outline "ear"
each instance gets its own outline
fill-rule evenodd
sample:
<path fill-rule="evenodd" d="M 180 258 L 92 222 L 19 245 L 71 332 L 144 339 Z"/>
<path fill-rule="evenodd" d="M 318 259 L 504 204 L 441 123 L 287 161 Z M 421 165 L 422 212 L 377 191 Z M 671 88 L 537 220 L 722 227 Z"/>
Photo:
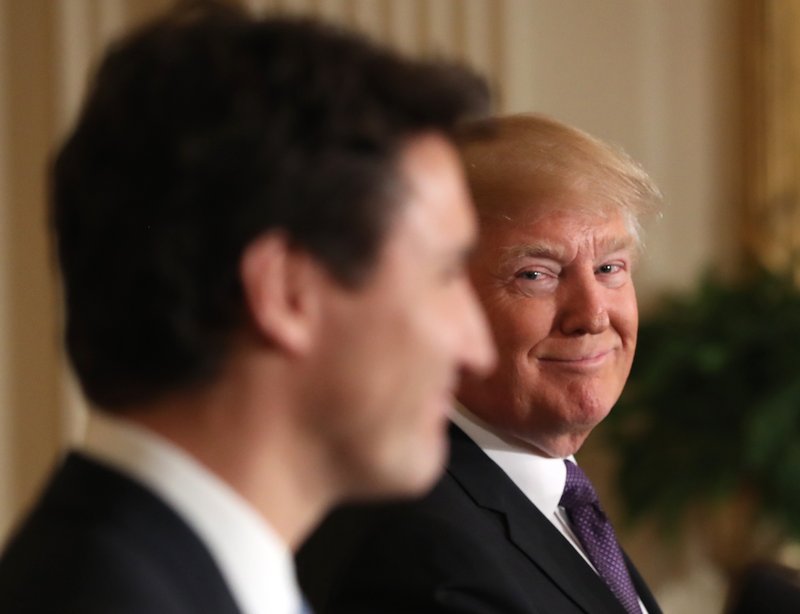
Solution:
<path fill-rule="evenodd" d="M 304 250 L 292 247 L 284 233 L 271 231 L 254 240 L 246 247 L 240 263 L 240 274 L 246 304 L 255 327 L 269 342 L 294 355 L 301 355 L 307 352 L 313 344 L 319 315 L 319 291 L 323 273 L 322 266 Z"/>

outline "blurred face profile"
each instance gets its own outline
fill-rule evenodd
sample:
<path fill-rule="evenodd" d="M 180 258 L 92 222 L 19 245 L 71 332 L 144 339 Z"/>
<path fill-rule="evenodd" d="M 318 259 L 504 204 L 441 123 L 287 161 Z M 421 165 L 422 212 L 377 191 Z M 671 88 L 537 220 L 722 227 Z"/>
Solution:
<path fill-rule="evenodd" d="M 488 220 L 482 227 L 480 244 L 471 264 L 471 274 L 491 324 L 499 352 L 498 366 L 488 379 L 467 376 L 458 397 L 468 409 L 509 436 L 524 440 L 545 456 L 562 457 L 576 452 L 592 429 L 604 418 L 617 400 L 628 376 L 634 354 L 638 321 L 637 303 L 631 275 L 636 248 L 624 216 L 614 208 L 601 212 L 586 211 L 593 195 L 574 190 L 539 208 L 536 203 L 519 215 Z"/>
<path fill-rule="evenodd" d="M 319 410 L 318 421 L 343 491 L 356 498 L 365 495 L 418 493 L 430 486 L 442 470 L 446 455 L 446 417 L 462 370 L 485 373 L 495 359 L 486 322 L 466 272 L 466 262 L 477 236 L 476 221 L 455 149 L 442 136 L 430 134 L 414 138 L 404 149 L 398 165 L 403 187 L 402 201 L 393 215 L 380 255 L 366 284 L 355 291 L 337 289 L 328 303 L 320 371 L 324 371 L 330 393 Z"/>

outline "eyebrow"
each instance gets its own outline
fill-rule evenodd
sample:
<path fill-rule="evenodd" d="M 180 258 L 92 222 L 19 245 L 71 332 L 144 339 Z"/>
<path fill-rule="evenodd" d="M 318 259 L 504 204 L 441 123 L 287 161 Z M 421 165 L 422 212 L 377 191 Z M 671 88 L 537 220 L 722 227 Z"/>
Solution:
<path fill-rule="evenodd" d="M 565 259 L 565 251 L 562 247 L 547 243 L 541 242 L 539 243 L 529 243 L 512 246 L 505 249 L 503 261 L 507 261 L 522 257 L 544 258 L 558 261 Z"/>
<path fill-rule="evenodd" d="M 566 250 L 561 246 L 546 242 L 532 242 L 509 247 L 504 250 L 503 262 L 507 262 L 521 257 L 540 258 L 552 260 L 560 262 L 566 259 Z M 632 249 L 635 244 L 635 239 L 630 235 L 601 238 L 598 242 L 598 251 L 604 255 L 627 249 Z"/>

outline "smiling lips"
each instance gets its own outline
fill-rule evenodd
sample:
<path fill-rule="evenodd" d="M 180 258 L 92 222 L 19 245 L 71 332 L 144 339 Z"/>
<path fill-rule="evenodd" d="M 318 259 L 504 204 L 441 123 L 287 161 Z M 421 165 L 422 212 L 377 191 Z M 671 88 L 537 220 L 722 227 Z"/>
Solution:
<path fill-rule="evenodd" d="M 599 365 L 608 357 L 613 353 L 614 349 L 607 349 L 571 355 L 548 355 L 538 358 L 542 362 L 549 363 L 578 368 L 583 367 L 591 367 Z"/>

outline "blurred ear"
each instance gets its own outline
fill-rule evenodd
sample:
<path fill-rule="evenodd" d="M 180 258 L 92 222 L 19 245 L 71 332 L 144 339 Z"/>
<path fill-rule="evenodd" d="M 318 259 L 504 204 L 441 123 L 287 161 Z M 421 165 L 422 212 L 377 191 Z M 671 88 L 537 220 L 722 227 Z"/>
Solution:
<path fill-rule="evenodd" d="M 326 273 L 321 265 L 305 250 L 293 248 L 284 233 L 275 231 L 266 233 L 252 242 L 245 250 L 240 263 L 240 271 L 245 301 L 256 329 L 269 342 L 294 355 L 303 355 L 312 347 L 318 322 L 320 285 L 326 282 Z"/>

